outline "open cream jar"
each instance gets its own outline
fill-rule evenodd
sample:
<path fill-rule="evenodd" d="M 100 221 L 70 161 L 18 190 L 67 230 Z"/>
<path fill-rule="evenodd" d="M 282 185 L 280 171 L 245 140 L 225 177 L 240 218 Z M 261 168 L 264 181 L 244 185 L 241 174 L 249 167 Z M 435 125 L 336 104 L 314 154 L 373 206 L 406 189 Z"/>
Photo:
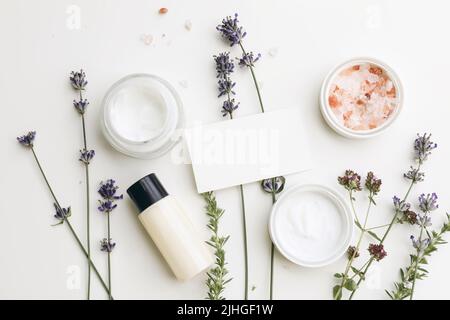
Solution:
<path fill-rule="evenodd" d="M 338 65 L 328 74 L 323 83 L 320 95 L 320 105 L 322 114 L 327 123 L 338 133 L 349 138 L 369 138 L 381 133 L 390 126 L 397 117 L 401 110 L 403 99 L 403 90 L 399 78 L 392 69 L 381 61 L 370 58 L 355 58 Z"/>
<path fill-rule="evenodd" d="M 103 115 L 101 119 L 101 125 L 106 138 L 114 148 L 123 153 L 138 158 L 153 158 L 161 156 L 171 149 L 181 138 L 179 131 L 184 123 L 183 111 L 181 101 L 175 89 L 166 81 L 156 76 L 147 74 L 133 74 L 123 78 L 114 84 L 105 95 L 103 102 Z"/>
<path fill-rule="evenodd" d="M 273 206 L 269 223 L 269 230 L 271 238 L 278 251 L 289 260 L 301 266 L 308 267 L 320 267 L 330 264 L 342 256 L 347 250 L 353 235 L 353 223 L 351 214 L 343 199 L 334 190 L 318 185 L 298 185 L 284 192 Z"/>

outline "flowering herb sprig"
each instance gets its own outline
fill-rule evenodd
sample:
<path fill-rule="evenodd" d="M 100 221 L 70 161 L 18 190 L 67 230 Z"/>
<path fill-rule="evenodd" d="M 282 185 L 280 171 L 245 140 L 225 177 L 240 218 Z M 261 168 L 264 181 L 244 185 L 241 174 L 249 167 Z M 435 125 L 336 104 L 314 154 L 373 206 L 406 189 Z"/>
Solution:
<path fill-rule="evenodd" d="M 81 120 L 83 141 L 83 147 L 80 151 L 79 160 L 84 165 L 85 171 L 86 197 L 86 223 L 87 229 L 86 233 L 87 239 L 87 250 L 89 257 L 91 253 L 90 236 L 90 190 L 89 167 L 90 164 L 95 155 L 95 150 L 89 150 L 87 144 L 87 136 L 85 122 L 85 115 L 89 102 L 85 99 L 83 99 L 83 93 L 86 89 L 87 84 L 86 75 L 82 69 L 79 71 L 73 71 L 70 73 L 69 80 L 73 88 L 78 92 L 79 98 L 78 100 L 73 100 L 73 105 L 75 109 L 80 116 Z M 88 264 L 88 274 L 87 295 L 88 301 L 90 298 L 91 276 L 91 268 Z"/>
<path fill-rule="evenodd" d="M 419 229 L 419 234 L 417 237 L 412 235 L 410 237 L 412 246 L 416 253 L 410 255 L 410 264 L 406 267 L 400 270 L 400 281 L 394 284 L 394 290 L 390 292 L 386 290 L 386 292 L 391 299 L 396 300 L 413 299 L 416 280 L 422 280 L 427 277 L 428 273 L 425 266 L 429 263 L 427 259 L 431 254 L 437 250 L 439 246 L 447 243 L 443 238 L 444 234 L 450 231 L 450 216 L 446 214 L 446 221 L 438 231 L 430 231 L 431 221 L 430 213 L 438 208 L 437 201 L 437 195 L 434 193 L 426 195 L 422 194 L 419 198 L 419 206 L 420 212 L 417 220 L 415 224 Z"/>
<path fill-rule="evenodd" d="M 208 271 L 206 283 L 208 290 L 207 298 L 211 300 L 220 300 L 224 299 L 222 295 L 225 289 L 225 285 L 231 281 L 231 279 L 225 279 L 228 272 L 226 268 L 225 253 L 224 247 L 230 236 L 219 236 L 219 224 L 224 212 L 225 211 L 217 207 L 217 202 L 213 192 L 209 192 L 202 194 L 206 204 L 206 212 L 209 218 L 208 227 L 212 233 L 210 240 L 206 242 L 214 248 L 216 258 L 215 263 L 215 267 Z M 232 97 L 236 94 L 233 89 L 236 84 L 231 79 L 231 75 L 234 71 L 235 66 L 227 51 L 214 56 L 213 57 L 215 63 L 216 75 L 218 83 L 219 98 L 225 96 L 226 98 L 223 103 L 221 112 L 224 117 L 228 116 L 233 120 L 233 113 L 239 106 Z M 244 264 L 245 272 L 245 288 L 248 288 L 247 277 L 247 249 L 244 200 L 243 195 L 243 185 L 240 186 L 244 225 L 243 229 L 244 235 L 244 242 L 245 260 Z M 245 289 L 245 297 L 247 300 L 247 289 Z"/>
<path fill-rule="evenodd" d="M 261 112 L 264 113 L 265 111 L 260 89 L 255 72 L 255 63 L 260 60 L 261 54 L 256 54 L 246 51 L 243 44 L 243 40 L 247 33 L 242 26 L 240 26 L 237 13 L 232 16 L 228 16 L 223 19 L 221 24 L 220 24 L 215 28 L 230 45 L 231 47 L 238 45 L 241 51 L 241 57 L 237 59 L 241 67 L 249 68 L 258 98 Z M 275 193 L 273 191 L 267 191 L 270 184 L 274 184 L 273 186 L 275 189 L 275 182 L 282 182 L 283 187 L 285 182 L 285 178 L 280 176 L 267 179 L 261 182 L 262 189 L 272 195 L 273 204 L 276 200 Z M 271 258 L 270 281 L 270 290 L 269 295 L 271 300 L 273 297 L 273 273 L 274 251 L 274 246 L 272 242 L 271 247 Z M 247 280 L 246 282 L 245 296 L 247 299 Z M 243 201 L 242 185 L 241 187 L 242 203 Z M 280 193 L 283 188 L 281 188 Z"/>
<path fill-rule="evenodd" d="M 372 205 L 376 205 L 374 198 L 380 192 L 382 181 L 375 176 L 373 172 L 368 172 L 364 185 L 368 193 L 368 205 L 362 225 L 361 223 L 355 209 L 354 201 L 355 203 L 354 192 L 362 191 L 361 184 L 361 176 L 352 170 L 346 170 L 343 176 L 338 177 L 338 183 L 344 187 L 348 192 L 355 221 L 355 223 L 360 230 L 360 234 L 358 238 L 356 246 L 350 246 L 347 251 L 348 261 L 344 273 L 336 273 L 335 276 L 340 282 L 333 289 L 333 298 L 339 300 L 342 298 L 344 289 L 351 291 L 355 290 L 357 286 L 355 278 L 360 274 L 361 270 L 354 267 L 353 263 L 360 255 L 360 248 L 364 235 L 368 233 L 376 237 L 376 236 L 371 229 L 367 227 L 368 219 Z M 369 255 L 378 261 L 383 259 L 387 254 L 382 245 L 375 244 L 371 243 L 368 248 Z"/>
<path fill-rule="evenodd" d="M 123 200 L 123 194 L 118 194 L 117 192 L 119 188 L 116 184 L 116 181 L 112 179 L 109 179 L 104 182 L 101 182 L 98 191 L 102 199 L 99 202 L 98 210 L 102 213 L 106 214 L 107 218 L 107 237 L 103 239 L 100 243 L 101 251 L 107 252 L 108 256 L 108 285 L 110 293 L 110 299 L 112 298 L 111 295 L 112 289 L 111 284 L 112 280 L 111 275 L 111 253 L 117 244 L 112 241 L 111 234 L 111 230 L 110 215 L 117 206 L 116 200 Z"/>
<path fill-rule="evenodd" d="M 106 292 L 111 296 L 110 291 L 92 260 L 86 249 L 83 245 L 80 239 L 77 234 L 73 228 L 69 218 L 71 215 L 71 211 L 70 207 L 64 208 L 61 206 L 45 173 L 36 153 L 34 144 L 36 136 L 36 131 L 30 131 L 24 135 L 17 137 L 17 141 L 26 148 L 31 150 L 32 154 L 41 174 L 50 193 L 52 197 L 54 204 L 55 212 L 54 216 L 59 222 L 56 224 L 59 225 L 65 223 L 68 227 L 72 235 L 75 239 L 81 250 L 85 256 L 96 276 L 97 276 Z"/>
<path fill-rule="evenodd" d="M 218 207 L 216 199 L 213 192 L 207 192 L 202 194 L 203 197 L 206 203 L 205 209 L 209 218 L 208 227 L 212 233 L 211 237 L 207 244 L 214 248 L 215 260 L 215 267 L 211 269 L 207 272 L 207 278 L 206 283 L 208 290 L 207 299 L 212 300 L 224 300 L 223 293 L 225 289 L 225 285 L 233 279 L 227 277 L 228 273 L 226 266 L 225 251 L 224 247 L 230 236 L 219 236 L 219 222 L 224 213 L 224 210 Z"/>
<path fill-rule="evenodd" d="M 355 279 L 358 279 L 355 286 L 351 291 L 349 298 L 351 301 L 360 286 L 361 282 L 365 280 L 368 271 L 374 261 L 378 261 L 378 258 L 385 256 L 384 244 L 394 224 L 399 223 L 403 223 L 416 224 L 420 216 L 413 211 L 412 212 L 410 203 L 408 203 L 408 198 L 414 185 L 424 180 L 425 175 L 421 170 L 423 165 L 428 159 L 434 149 L 437 148 L 437 144 L 431 141 L 431 134 L 425 134 L 421 135 L 418 134 L 414 142 L 413 146 L 415 165 L 410 167 L 410 170 L 402 176 L 410 182 L 406 193 L 402 199 L 396 196 L 393 197 L 393 208 L 394 214 L 390 222 L 390 223 L 377 227 L 371 228 L 369 230 L 379 229 L 384 228 L 385 230 L 382 236 L 379 236 L 372 231 L 367 232 L 378 241 L 373 244 L 377 247 L 373 246 L 368 259 L 363 263 L 361 268 L 357 269 Z"/>

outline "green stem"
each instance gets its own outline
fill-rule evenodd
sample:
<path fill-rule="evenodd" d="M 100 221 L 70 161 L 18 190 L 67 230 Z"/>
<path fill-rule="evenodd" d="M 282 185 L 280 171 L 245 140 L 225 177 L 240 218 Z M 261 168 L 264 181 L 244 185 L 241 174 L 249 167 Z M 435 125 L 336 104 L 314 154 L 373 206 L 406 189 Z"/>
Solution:
<path fill-rule="evenodd" d="M 353 214 L 357 223 L 360 225 L 362 224 L 360 222 L 358 216 L 355 209 L 353 196 L 353 192 L 351 189 L 349 192 L 349 198 Z"/>
<path fill-rule="evenodd" d="M 109 299 L 112 300 L 112 295 L 111 276 L 111 253 L 108 249 L 108 279 L 109 295 Z M 107 212 L 107 220 L 108 238 L 107 240 L 109 244 L 109 242 L 111 238 L 110 225 L 110 212 Z"/>
<path fill-rule="evenodd" d="M 261 110 L 262 113 L 266 112 L 265 111 L 263 104 L 263 103 L 260 90 L 256 77 L 255 72 L 253 66 L 249 66 L 253 80 L 257 93 L 260 106 Z M 247 54 L 241 42 L 239 42 L 239 45 L 243 53 L 243 54 Z"/>
<path fill-rule="evenodd" d="M 377 226 L 375 227 L 367 228 L 366 231 L 369 231 L 382 228 L 387 227 L 391 224 L 386 224 L 384 225 Z"/>
<path fill-rule="evenodd" d="M 369 197 L 369 203 L 366 211 L 363 228 L 360 233 L 359 240 L 358 238 L 357 244 L 353 253 L 348 262 L 343 276 L 341 282 L 340 287 L 343 288 L 346 280 L 347 280 L 350 269 L 358 251 L 359 251 L 360 246 L 364 235 L 366 231 L 366 227 L 368 219 L 368 216 L 373 202 L 371 198 L 373 194 L 374 193 L 370 192 Z M 351 196 L 351 202 L 353 202 L 353 198 Z M 355 211 L 355 215 L 356 217 L 356 213 Z M 351 190 L 350 193 L 351 195 Z"/>
<path fill-rule="evenodd" d="M 417 249 L 417 258 L 415 262 L 413 277 L 412 287 L 411 289 L 410 300 L 413 300 L 413 297 L 415 288 L 416 278 L 419 262 L 421 258 L 420 255 L 420 244 Z M 422 223 L 421 226 L 419 237 L 418 242 L 419 240 L 419 244 L 421 243 L 424 229 L 424 223 Z M 425 214 L 424 220 L 425 220 L 427 215 Z"/>
<path fill-rule="evenodd" d="M 379 245 L 382 245 L 386 239 L 393 226 L 397 220 L 397 218 L 400 212 L 396 210 L 395 214 L 383 236 L 380 242 L 379 241 Z M 362 282 L 366 274 L 374 260 L 372 256 L 368 261 L 367 265 L 357 283 L 357 287 L 358 289 L 361 282 Z M 415 181 L 411 181 L 411 183 L 402 201 L 406 201 L 411 191 Z M 351 294 L 348 300 L 352 300 L 357 290 L 356 288 Z M 420 165 L 419 163 L 417 170 L 420 170 Z"/>
<path fill-rule="evenodd" d="M 244 264 L 245 272 L 244 281 L 245 287 L 244 294 L 245 300 L 248 300 L 248 248 L 247 237 L 246 216 L 244 194 L 243 185 L 240 185 L 240 190 L 242 209 L 243 232 L 244 248 Z"/>
<path fill-rule="evenodd" d="M 244 194 L 243 185 L 239 185 L 240 191 L 240 193 L 242 209 L 242 215 L 243 231 L 244 253 L 244 299 L 248 301 L 248 246 L 247 235 L 246 218 L 245 201 Z M 234 119 L 231 111 L 230 115 L 230 119 Z M 230 95 L 228 93 L 228 101 L 232 100 L 231 99 Z"/>
<path fill-rule="evenodd" d="M 90 189 L 89 168 L 89 164 L 86 163 L 85 166 L 86 191 L 86 213 L 87 235 L 87 250 L 89 258 L 91 257 L 90 232 Z M 87 138 L 84 113 L 81 115 L 82 123 L 82 128 L 83 138 L 84 150 L 87 150 Z M 88 263 L 87 298 L 89 301 L 90 299 L 91 277 L 91 268 Z M 80 99 L 82 99 L 82 94 L 80 90 Z"/>
<path fill-rule="evenodd" d="M 110 294 L 109 290 L 102 278 L 96 267 L 90 258 L 87 251 L 86 250 L 82 244 L 79 238 L 74 230 L 72 226 L 67 218 L 63 220 L 68 223 L 67 224 L 74 237 L 80 248 L 86 257 L 90 265 L 94 271 L 107 293 Z M 42 167 L 38 158 L 36 154 L 33 146 L 32 145 L 31 149 L 35 160 L 47 186 L 57 207 L 61 210 L 61 207 L 49 182 Z"/>
<path fill-rule="evenodd" d="M 271 253 L 270 272 L 270 300 L 273 300 L 273 286 L 274 268 L 274 252 L 275 250 L 273 242 L 271 242 Z M 274 205 L 276 201 L 276 199 L 275 190 L 273 190 L 272 193 L 272 201 Z M 275 178 L 271 178 L 273 179 L 272 184 L 273 185 L 275 185 Z"/>

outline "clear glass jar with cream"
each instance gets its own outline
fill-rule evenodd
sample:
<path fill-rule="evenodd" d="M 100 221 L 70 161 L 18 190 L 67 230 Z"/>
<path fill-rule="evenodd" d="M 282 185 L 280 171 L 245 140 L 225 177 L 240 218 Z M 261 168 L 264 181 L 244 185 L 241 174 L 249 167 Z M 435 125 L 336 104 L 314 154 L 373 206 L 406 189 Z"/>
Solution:
<path fill-rule="evenodd" d="M 115 149 L 130 156 L 149 159 L 161 156 L 170 150 L 181 138 L 180 130 L 184 124 L 184 118 L 181 101 L 175 89 L 165 80 L 154 75 L 146 74 L 131 74 L 114 83 L 103 98 L 102 108 L 101 127 L 106 138 Z"/>

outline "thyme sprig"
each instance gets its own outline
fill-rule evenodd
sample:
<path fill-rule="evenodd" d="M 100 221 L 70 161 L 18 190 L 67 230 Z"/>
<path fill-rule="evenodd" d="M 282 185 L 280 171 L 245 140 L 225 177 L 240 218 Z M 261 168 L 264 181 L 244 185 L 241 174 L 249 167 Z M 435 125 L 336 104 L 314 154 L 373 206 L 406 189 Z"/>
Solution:
<path fill-rule="evenodd" d="M 223 293 L 225 289 L 225 285 L 233 279 L 227 277 L 228 271 L 226 267 L 225 251 L 224 247 L 230 236 L 221 236 L 219 233 L 219 222 L 225 211 L 218 207 L 216 198 L 213 192 L 207 192 L 202 194 L 203 197 L 206 203 L 205 210 L 206 208 L 206 213 L 209 218 L 208 228 L 212 231 L 211 239 L 206 243 L 214 248 L 215 260 L 215 267 L 211 269 L 207 272 L 207 278 L 206 283 L 208 290 L 207 299 L 212 300 L 224 300 Z"/>

